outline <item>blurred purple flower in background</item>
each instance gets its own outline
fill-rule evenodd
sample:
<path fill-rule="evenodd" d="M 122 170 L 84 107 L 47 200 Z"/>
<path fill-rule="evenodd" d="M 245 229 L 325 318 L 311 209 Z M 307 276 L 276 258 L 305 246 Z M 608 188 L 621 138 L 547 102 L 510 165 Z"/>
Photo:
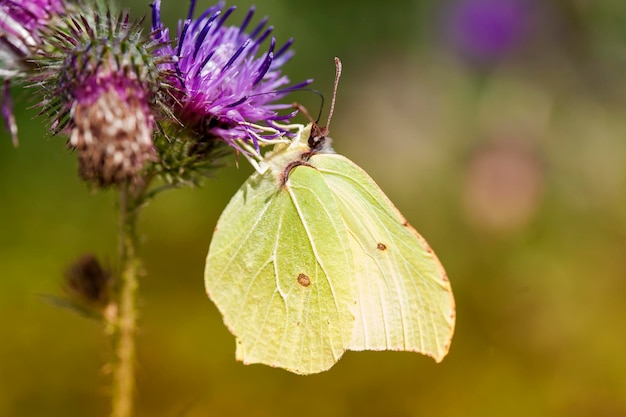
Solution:
<path fill-rule="evenodd" d="M 294 53 L 289 49 L 294 39 L 288 40 L 282 47 L 276 48 L 276 40 L 270 36 L 273 26 L 266 27 L 268 19 L 263 18 L 250 33 L 245 33 L 254 13 L 254 8 L 250 9 L 240 26 L 223 26 L 235 7 L 231 7 L 223 12 L 224 2 L 209 8 L 198 19 L 192 19 L 196 1 L 192 0 L 188 17 L 184 22 L 179 23 L 177 46 L 164 48 L 160 53 L 174 56 L 176 63 L 170 65 L 178 80 L 179 87 L 172 109 L 176 117 L 200 142 L 219 138 L 237 150 L 246 153 L 238 141 L 252 143 L 258 151 L 259 141 L 277 138 L 286 132 L 280 122 L 286 122 L 295 112 L 280 116 L 276 110 L 290 108 L 290 105 L 272 103 L 292 91 L 310 84 L 312 80 L 285 87 L 289 82 L 287 76 L 281 75 L 280 68 Z M 160 0 L 153 2 L 153 29 L 158 31 L 157 40 L 164 42 L 170 42 L 168 30 L 163 27 L 160 15 Z M 270 37 L 268 50 L 258 54 L 261 44 Z"/>
<path fill-rule="evenodd" d="M 5 122 L 6 129 L 11 132 L 14 144 L 17 144 L 17 127 L 14 119 L 10 94 L 10 80 L 24 75 L 28 67 L 27 58 L 34 52 L 41 43 L 40 30 L 45 27 L 54 16 L 63 14 L 64 4 L 62 0 L 0 0 L 0 77 L 4 79 L 4 86 L 1 98 L 2 116 Z"/>
<path fill-rule="evenodd" d="M 531 7 L 530 0 L 456 0 L 449 4 L 445 14 L 445 27 L 446 35 L 452 47 L 462 55 L 470 59 L 481 61 L 494 61 L 509 54 L 519 46 L 529 31 L 531 16 Z"/>
<path fill-rule="evenodd" d="M 466 218 L 472 225 L 485 231 L 504 234 L 522 230 L 529 224 L 537 213 L 542 203 L 546 180 L 545 163 L 535 143 L 529 138 L 518 138 L 501 134 L 477 146 L 470 155 L 464 176 L 464 205 Z"/>

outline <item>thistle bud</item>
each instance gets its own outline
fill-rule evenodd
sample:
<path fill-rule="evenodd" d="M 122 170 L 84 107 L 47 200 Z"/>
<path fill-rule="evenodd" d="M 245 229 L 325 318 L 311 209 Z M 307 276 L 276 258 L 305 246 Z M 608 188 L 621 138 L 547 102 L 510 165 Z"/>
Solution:
<path fill-rule="evenodd" d="M 65 272 L 65 280 L 64 289 L 71 301 L 81 306 L 95 308 L 99 310 L 103 310 L 109 302 L 111 286 L 112 286 L 112 273 L 102 266 L 96 256 L 92 254 L 84 254 L 67 268 Z"/>

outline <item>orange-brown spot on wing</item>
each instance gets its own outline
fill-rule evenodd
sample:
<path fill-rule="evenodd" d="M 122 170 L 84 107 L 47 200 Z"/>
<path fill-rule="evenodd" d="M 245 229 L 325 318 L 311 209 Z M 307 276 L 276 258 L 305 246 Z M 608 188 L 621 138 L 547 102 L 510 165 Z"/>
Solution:
<path fill-rule="evenodd" d="M 385 244 L 381 243 L 377 243 L 377 249 L 381 251 L 385 251 L 387 248 L 387 246 Z"/>
<path fill-rule="evenodd" d="M 297 281 L 301 286 L 306 287 L 310 286 L 311 285 L 311 281 L 309 277 L 306 274 L 300 273 L 297 278 Z"/>

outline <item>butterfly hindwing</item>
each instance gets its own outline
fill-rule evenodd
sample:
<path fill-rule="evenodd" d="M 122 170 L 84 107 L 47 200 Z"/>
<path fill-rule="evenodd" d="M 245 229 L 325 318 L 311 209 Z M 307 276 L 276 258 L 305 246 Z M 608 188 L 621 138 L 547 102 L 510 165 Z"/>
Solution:
<path fill-rule="evenodd" d="M 348 231 L 357 270 L 354 278 L 358 302 L 354 332 L 349 349 L 354 350 L 403 350 L 420 352 L 440 361 L 447 353 L 454 328 L 455 308 L 451 288 L 444 270 L 437 258 L 426 242 L 407 222 L 387 197 L 366 173 L 349 159 L 337 154 L 320 154 L 312 157 L 310 161 L 319 171 L 335 197 L 344 223 Z"/>

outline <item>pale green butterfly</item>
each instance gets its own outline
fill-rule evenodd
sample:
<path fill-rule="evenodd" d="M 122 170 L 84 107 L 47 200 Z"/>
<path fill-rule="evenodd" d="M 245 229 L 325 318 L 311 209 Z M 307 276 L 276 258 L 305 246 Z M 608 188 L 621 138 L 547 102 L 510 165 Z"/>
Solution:
<path fill-rule="evenodd" d="M 205 272 L 205 283 L 208 294 L 223 315 L 225 323 L 237 340 L 236 358 L 247 364 L 260 363 L 283 368 L 298 374 L 310 374 L 325 371 L 338 361 L 346 350 L 389 350 L 422 352 L 440 362 L 448 352 L 455 325 L 455 306 L 450 284 L 443 268 L 428 244 L 409 224 L 371 178 L 350 160 L 333 152 L 326 137 L 327 129 L 310 124 L 302 128 L 290 144 L 278 144 L 265 158 L 266 172 L 253 174 L 233 197 L 219 219 L 210 245 Z"/>

